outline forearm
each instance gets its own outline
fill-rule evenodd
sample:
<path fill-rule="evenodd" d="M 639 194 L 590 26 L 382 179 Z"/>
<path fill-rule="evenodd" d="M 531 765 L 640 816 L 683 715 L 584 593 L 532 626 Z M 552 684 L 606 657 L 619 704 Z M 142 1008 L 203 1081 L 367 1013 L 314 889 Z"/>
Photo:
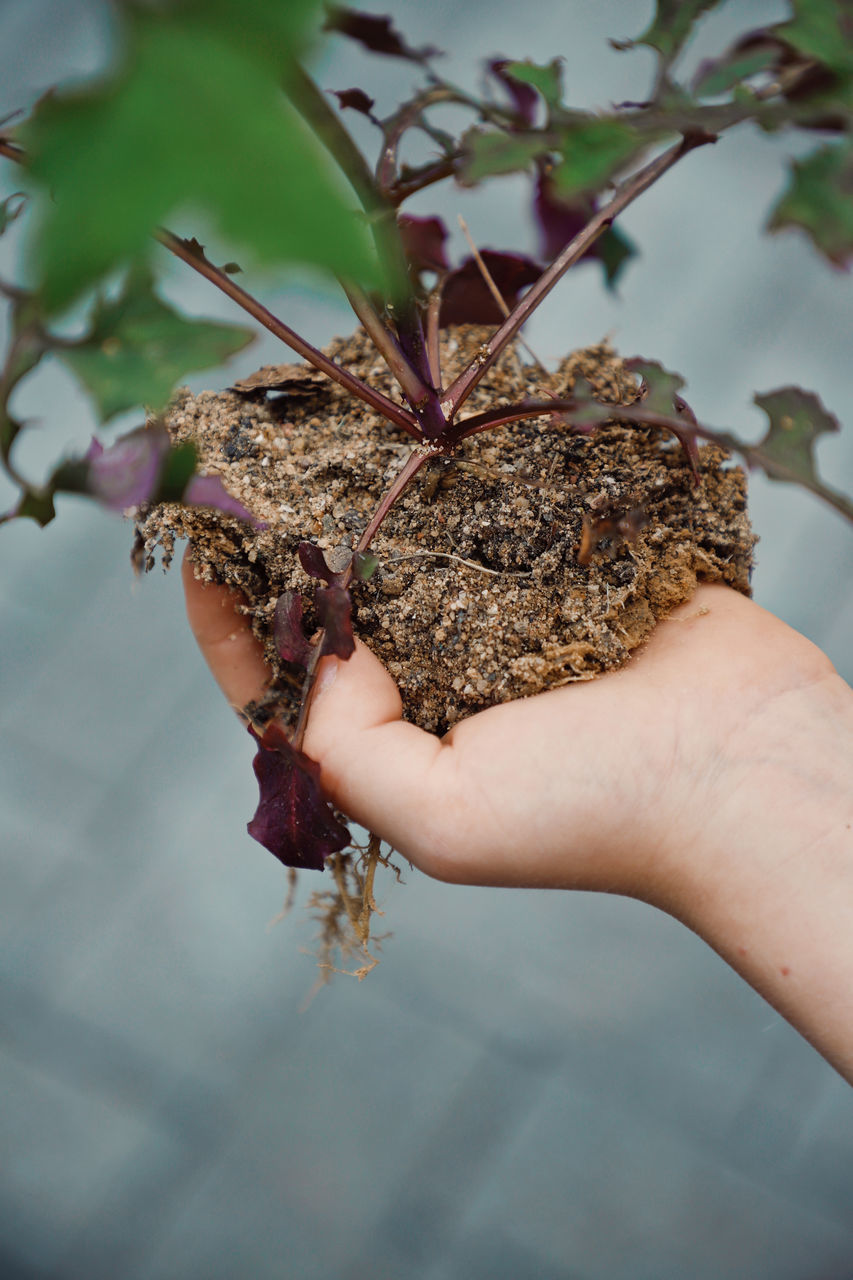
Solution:
<path fill-rule="evenodd" d="M 694 849 L 685 849 L 677 890 L 669 908 L 701 936 L 853 1083 L 853 796 L 850 791 L 853 756 L 853 693 L 834 675 L 778 700 L 762 713 L 754 735 L 746 731 L 735 744 L 722 769 L 717 814 L 706 813 L 706 825 Z"/>

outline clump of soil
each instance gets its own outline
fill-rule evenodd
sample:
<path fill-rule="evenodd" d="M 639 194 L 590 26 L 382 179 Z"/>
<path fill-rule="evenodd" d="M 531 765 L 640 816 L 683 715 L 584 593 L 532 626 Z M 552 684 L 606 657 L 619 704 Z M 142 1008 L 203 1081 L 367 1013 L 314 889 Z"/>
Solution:
<path fill-rule="evenodd" d="M 621 665 L 661 618 L 691 596 L 698 580 L 724 582 L 747 594 L 754 539 L 746 514 L 746 476 L 718 446 L 702 446 L 698 487 L 678 441 L 656 428 L 607 423 L 590 435 L 577 433 L 550 416 L 471 436 L 452 458 L 430 461 L 386 519 L 372 545 L 381 565 L 369 582 L 355 588 L 354 631 L 384 662 L 400 686 L 407 719 L 441 734 L 459 718 L 484 707 L 597 675 Z M 412 446 L 411 439 L 306 365 L 269 368 L 224 393 L 178 394 L 167 416 L 175 440 L 194 439 L 205 471 L 221 475 L 227 488 L 268 526 L 258 532 L 215 511 L 162 505 L 139 518 L 137 556 L 150 569 L 158 545 L 168 566 L 176 538 L 189 537 L 194 544 L 197 573 L 240 590 L 276 677 L 273 688 L 287 711 L 302 681 L 279 659 L 270 636 L 275 602 L 287 588 L 314 595 L 295 553 L 300 540 L 316 541 L 330 559 L 347 557 Z M 507 350 L 467 402 L 463 416 L 548 393 L 570 394 L 577 376 L 589 379 L 599 400 L 625 405 L 637 400 L 637 383 L 605 343 L 569 355 L 549 378 Z M 368 339 L 360 332 L 327 348 L 330 355 L 392 398 L 400 398 L 396 385 Z M 442 366 L 445 386 L 491 332 L 465 326 L 444 335 Z"/>

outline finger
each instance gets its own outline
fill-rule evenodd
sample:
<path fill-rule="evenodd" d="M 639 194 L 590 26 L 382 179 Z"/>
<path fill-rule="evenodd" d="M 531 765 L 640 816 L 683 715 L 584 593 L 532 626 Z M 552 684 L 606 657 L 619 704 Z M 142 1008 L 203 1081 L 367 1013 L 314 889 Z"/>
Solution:
<path fill-rule="evenodd" d="M 436 871 L 425 865 L 440 840 L 441 805 L 435 802 L 440 791 L 441 758 L 445 753 L 440 739 L 402 720 L 402 703 L 396 685 L 384 667 L 365 645 L 357 641 L 355 653 L 346 661 L 328 657 L 322 664 L 304 740 L 304 750 L 320 764 L 323 785 L 333 802 L 354 820 L 379 835 L 426 870 Z"/>
<path fill-rule="evenodd" d="M 436 812 L 425 778 L 442 747 L 438 739 L 402 721 L 402 706 L 398 689 L 382 665 L 360 641 L 348 662 L 326 657 L 321 666 L 303 746 L 306 753 L 320 764 L 323 789 L 342 811 L 417 861 L 419 840 L 412 841 L 412 832 L 426 833 L 425 816 Z M 262 694 L 270 675 L 261 646 L 249 628 L 247 619 L 234 610 L 240 596 L 221 585 L 205 583 L 196 578 L 189 547 L 182 568 L 188 617 L 192 631 L 217 683 L 237 711 Z"/>
<path fill-rule="evenodd" d="M 238 711 L 262 695 L 271 673 L 264 659 L 262 647 L 252 632 L 247 618 L 237 612 L 235 606 L 241 602 L 240 595 L 221 585 L 205 583 L 196 578 L 189 546 L 183 558 L 182 573 L 189 624 L 201 651 L 216 681 L 233 707 Z"/>

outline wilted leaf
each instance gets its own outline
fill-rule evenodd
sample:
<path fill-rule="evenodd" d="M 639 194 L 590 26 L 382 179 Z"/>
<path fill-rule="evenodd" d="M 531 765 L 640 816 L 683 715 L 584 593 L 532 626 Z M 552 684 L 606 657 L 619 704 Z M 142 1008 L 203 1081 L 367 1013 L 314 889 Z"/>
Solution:
<path fill-rule="evenodd" d="M 409 45 L 394 27 L 391 17 L 373 15 L 333 5 L 327 7 L 327 16 L 323 29 L 343 34 L 355 40 L 370 51 L 417 62 L 422 62 L 440 52 L 432 46 L 416 49 Z"/>
<path fill-rule="evenodd" d="M 303 603 L 302 597 L 298 592 L 286 591 L 278 598 L 275 608 L 273 635 L 277 651 L 283 659 L 306 668 L 311 655 L 311 647 L 303 631 L 302 622 Z"/>
<path fill-rule="evenodd" d="M 638 506 L 625 511 L 614 513 L 585 515 L 583 520 L 581 542 L 577 557 L 578 563 L 583 566 L 589 565 L 595 552 L 602 546 L 608 546 L 610 558 L 615 558 L 618 548 L 623 542 L 635 540 L 647 523 L 647 516 L 643 507 Z"/>
<path fill-rule="evenodd" d="M 303 29 L 316 0 L 216 0 L 191 0 L 181 6 L 134 5 L 119 33 L 120 55 L 117 69 L 97 86 L 53 94 L 41 102 L 24 132 L 31 170 L 42 191 L 34 259 L 46 304 L 61 309 L 116 266 L 143 253 L 150 234 L 176 210 L 190 205 L 205 210 L 225 235 L 266 261 L 313 263 L 362 279 L 374 275 L 366 230 L 342 196 L 326 156 L 280 90 L 291 60 L 305 45 Z"/>
<path fill-rule="evenodd" d="M 309 399 L 328 392 L 330 384 L 327 375 L 307 364 L 287 363 L 263 367 L 245 379 L 234 382 L 229 389 L 250 398 L 263 398 L 267 392 L 278 392 L 295 399 Z"/>
<path fill-rule="evenodd" d="M 341 586 L 336 584 L 326 587 L 318 588 L 315 597 L 315 605 L 320 623 L 325 632 L 322 643 L 322 655 L 333 654 L 344 660 L 349 659 L 355 648 L 352 626 L 352 602 L 350 592 Z"/>
<path fill-rule="evenodd" d="M 440 323 L 442 327 L 454 324 L 498 324 L 505 318 L 485 282 L 475 259 L 467 258 L 460 267 L 446 276 L 440 312 Z M 542 268 L 527 256 L 482 250 L 481 257 L 508 308 L 512 309 L 518 300 L 520 292 L 540 277 Z"/>
<path fill-rule="evenodd" d="M 254 332 L 246 328 L 188 319 L 171 309 L 154 292 L 151 274 L 142 267 L 130 272 L 120 296 L 112 300 L 99 299 L 94 308 L 90 332 L 80 344 L 56 349 L 56 355 L 79 377 L 93 397 L 103 421 L 138 405 L 158 409 L 165 405 L 178 380 L 189 371 L 218 365 L 253 340 Z"/>
<path fill-rule="evenodd" d="M 355 88 L 342 91 L 332 91 L 338 100 L 341 109 L 353 109 L 369 117 L 372 117 L 372 110 L 375 104 L 375 100 L 367 95 L 363 90 Z"/>
<path fill-rule="evenodd" d="M 772 212 L 768 227 L 771 232 L 788 227 L 799 227 L 808 234 L 817 249 L 836 266 L 847 267 L 853 257 L 853 145 L 832 144 L 816 151 L 801 161 L 793 161 L 790 185 Z"/>
<path fill-rule="evenodd" d="M 260 793 L 257 811 L 247 827 L 249 834 L 286 865 L 321 870 L 328 855 L 346 847 L 350 840 L 349 831 L 338 819 L 321 792 L 319 766 L 302 752 L 293 747 L 280 727 L 273 722 L 266 729 L 261 739 L 255 734 L 257 750 L 253 765 Z"/>

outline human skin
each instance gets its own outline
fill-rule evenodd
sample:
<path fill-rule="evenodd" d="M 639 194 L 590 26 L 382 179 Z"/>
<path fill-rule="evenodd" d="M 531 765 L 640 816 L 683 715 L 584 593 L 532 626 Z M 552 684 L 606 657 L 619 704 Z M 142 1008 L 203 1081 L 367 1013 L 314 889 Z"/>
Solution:
<path fill-rule="evenodd" d="M 453 883 L 592 890 L 630 895 L 665 910 L 696 931 L 853 1083 L 853 693 L 818 648 L 772 615 L 728 587 L 706 585 L 659 625 L 641 651 L 616 673 L 482 711 L 458 724 L 441 740 L 402 720 L 399 692 L 380 662 L 360 643 L 350 661 L 324 659 L 307 726 L 303 749 L 320 764 L 323 787 L 337 808 L 387 841 L 428 875 Z M 184 579 L 190 625 L 220 687 L 237 711 L 261 694 L 269 675 L 259 647 L 226 588 L 199 583 L 185 559 Z"/>

